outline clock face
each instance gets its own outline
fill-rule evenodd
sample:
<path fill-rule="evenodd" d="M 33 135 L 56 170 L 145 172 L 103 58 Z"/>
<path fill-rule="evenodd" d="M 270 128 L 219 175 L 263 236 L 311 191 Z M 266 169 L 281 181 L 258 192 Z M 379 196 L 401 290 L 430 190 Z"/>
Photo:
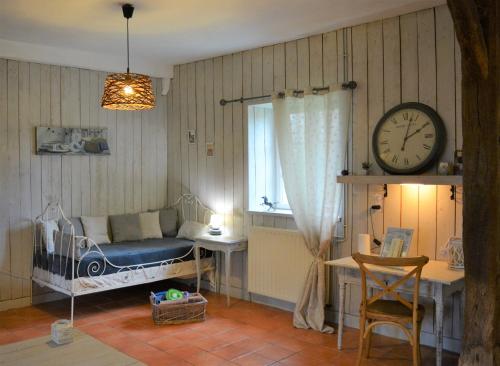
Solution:
<path fill-rule="evenodd" d="M 419 172 L 431 166 L 439 156 L 444 146 L 445 138 L 444 126 L 440 118 L 434 110 L 427 106 L 419 103 L 404 103 L 392 109 L 384 115 L 377 125 L 373 135 L 373 151 L 378 164 L 386 171 L 393 174 L 410 174 Z"/>

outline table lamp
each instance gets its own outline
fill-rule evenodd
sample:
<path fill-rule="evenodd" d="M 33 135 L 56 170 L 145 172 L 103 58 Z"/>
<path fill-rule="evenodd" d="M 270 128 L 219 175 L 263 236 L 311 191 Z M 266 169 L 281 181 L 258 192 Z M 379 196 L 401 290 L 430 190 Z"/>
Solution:
<path fill-rule="evenodd" d="M 223 219 L 221 215 L 217 214 L 212 214 L 211 217 L 209 225 L 209 234 L 214 235 L 221 235 L 221 228 L 223 221 Z"/>

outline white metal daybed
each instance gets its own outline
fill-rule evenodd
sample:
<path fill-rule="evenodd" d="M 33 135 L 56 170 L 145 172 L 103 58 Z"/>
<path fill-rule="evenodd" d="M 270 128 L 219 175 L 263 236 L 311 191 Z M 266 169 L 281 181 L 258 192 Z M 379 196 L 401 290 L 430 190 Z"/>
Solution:
<path fill-rule="evenodd" d="M 196 270 L 192 242 L 186 240 L 186 250 L 181 256 L 165 258 L 157 261 L 137 264 L 121 265 L 114 262 L 107 257 L 102 247 L 89 238 L 82 236 L 76 236 L 73 224 L 65 215 L 59 203 L 49 203 L 41 215 L 34 220 L 33 249 L 33 267 L 32 280 L 43 287 L 47 287 L 71 297 L 71 324 L 73 324 L 74 312 L 74 297 L 173 278 L 191 278 L 196 277 Z M 177 209 L 182 223 L 188 218 L 206 224 L 213 211 L 204 205 L 195 195 L 184 194 L 171 207 Z M 48 250 L 43 239 L 44 225 L 55 220 L 64 226 L 55 234 L 55 247 Z M 201 261 L 201 272 L 213 271 L 214 267 L 212 257 L 204 255 Z M 106 249 L 114 244 L 106 244 Z"/>

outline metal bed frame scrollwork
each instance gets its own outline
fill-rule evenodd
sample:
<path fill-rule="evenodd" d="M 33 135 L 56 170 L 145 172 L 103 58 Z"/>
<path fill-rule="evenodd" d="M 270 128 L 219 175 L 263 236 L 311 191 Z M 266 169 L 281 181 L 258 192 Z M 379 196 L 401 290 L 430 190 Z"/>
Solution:
<path fill-rule="evenodd" d="M 46 287 L 71 297 L 71 326 L 73 326 L 74 314 L 74 297 L 126 287 L 173 278 L 191 278 L 196 276 L 196 268 L 194 259 L 186 260 L 193 252 L 193 247 L 184 255 L 159 261 L 130 265 L 117 265 L 107 258 L 100 245 L 90 238 L 75 235 L 75 230 L 71 220 L 66 217 L 59 202 L 50 202 L 41 214 L 35 218 L 33 228 L 33 265 L 32 280 L 41 286 Z M 213 211 L 202 203 L 197 196 L 190 194 L 183 194 L 168 208 L 175 208 L 178 212 L 180 224 L 186 221 L 186 212 L 188 219 L 207 224 Z M 59 229 L 61 234 L 55 238 L 54 249 L 50 252 L 45 246 L 43 238 L 45 225 L 52 220 L 63 224 Z M 211 257 L 203 256 L 202 271 L 213 271 L 213 261 Z M 91 261 L 86 266 L 86 276 L 80 276 L 80 267 L 82 260 L 91 255 Z M 108 266 L 112 267 L 116 270 L 110 274 L 105 274 Z M 71 269 L 70 280 L 67 273 Z M 46 268 L 42 264 L 46 259 Z M 64 246 L 63 241 L 70 244 Z"/>

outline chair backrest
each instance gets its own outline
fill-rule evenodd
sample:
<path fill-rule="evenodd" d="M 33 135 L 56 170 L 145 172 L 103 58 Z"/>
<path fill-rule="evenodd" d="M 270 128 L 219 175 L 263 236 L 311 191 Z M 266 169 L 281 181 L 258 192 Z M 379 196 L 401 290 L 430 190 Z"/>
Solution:
<path fill-rule="evenodd" d="M 362 285 L 362 299 L 363 309 L 366 309 L 366 306 L 380 299 L 385 295 L 391 296 L 400 302 L 412 311 L 414 320 L 416 318 L 416 314 L 418 307 L 419 287 L 421 274 L 423 266 L 428 263 L 429 258 L 425 256 L 403 258 L 395 257 L 384 257 L 365 255 L 358 253 L 351 255 L 359 266 L 361 271 Z M 392 283 L 386 283 L 382 278 L 382 274 L 371 270 L 366 266 L 367 264 L 388 267 L 414 267 Z M 412 280 L 414 278 L 413 289 L 413 305 L 401 297 L 397 291 L 403 286 Z M 367 299 L 367 287 L 366 280 L 367 276 L 381 289 L 381 291 Z"/>

